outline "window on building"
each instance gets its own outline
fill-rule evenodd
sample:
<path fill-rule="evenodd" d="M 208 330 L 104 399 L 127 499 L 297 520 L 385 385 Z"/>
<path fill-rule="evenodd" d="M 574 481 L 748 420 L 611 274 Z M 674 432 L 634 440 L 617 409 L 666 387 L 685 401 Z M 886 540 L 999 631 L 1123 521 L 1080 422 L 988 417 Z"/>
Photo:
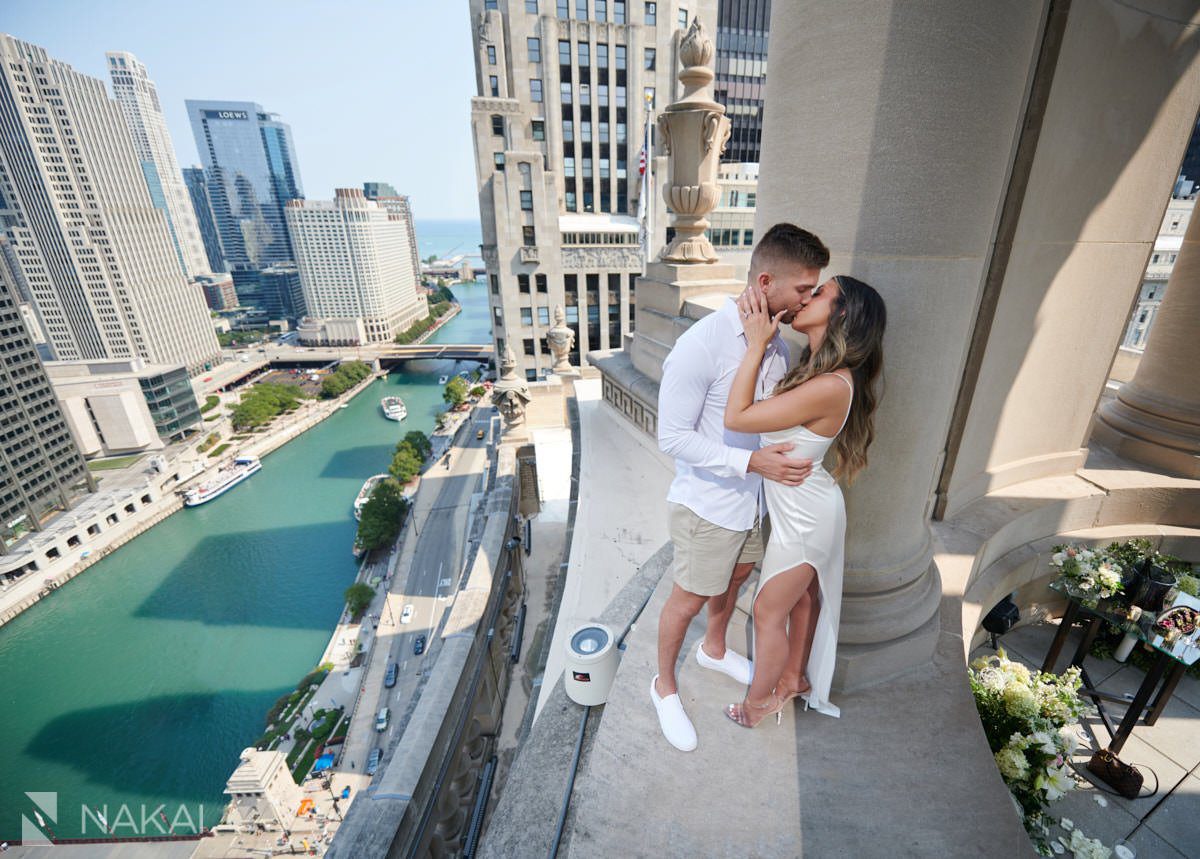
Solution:
<path fill-rule="evenodd" d="M 485 9 L 494 10 L 498 8 L 498 0 L 485 0 Z"/>
<path fill-rule="evenodd" d="M 525 308 L 520 308 L 520 317 L 521 325 L 526 326 L 532 326 L 532 313 L 531 308 Z"/>
<path fill-rule="evenodd" d="M 536 290 L 540 293 L 546 293 L 548 288 L 547 283 L 547 278 L 545 274 L 535 274 L 535 280 Z"/>
<path fill-rule="evenodd" d="M 493 320 L 497 330 L 502 330 L 503 326 L 503 315 L 500 307 L 493 307 Z"/>
<path fill-rule="evenodd" d="M 626 61 L 626 54 L 627 50 L 625 45 L 615 45 L 615 65 L 617 70 L 624 70 L 627 68 Z"/>
<path fill-rule="evenodd" d="M 494 154 L 494 165 L 496 170 L 501 171 L 505 170 L 505 158 L 504 153 L 500 152 Z"/>
<path fill-rule="evenodd" d="M 586 212 L 594 212 L 594 196 L 593 192 L 589 190 L 585 190 L 583 196 L 583 210 Z"/>
<path fill-rule="evenodd" d="M 569 66 L 571 63 L 570 41 L 560 40 L 558 43 L 558 50 L 559 64 L 562 66 Z"/>
<path fill-rule="evenodd" d="M 577 211 L 577 199 L 576 192 L 572 191 L 566 191 L 564 197 L 566 211 Z"/>
<path fill-rule="evenodd" d="M 626 4 L 625 0 L 614 0 L 613 7 L 613 23 L 622 24 L 626 23 Z"/>
<path fill-rule="evenodd" d="M 616 126 L 616 140 L 617 144 L 624 144 L 627 140 L 627 127 L 625 122 L 618 122 Z"/>
<path fill-rule="evenodd" d="M 538 313 L 538 323 L 542 326 L 549 326 L 550 322 L 549 317 L 549 309 L 544 306 L 537 307 Z"/>
<path fill-rule="evenodd" d="M 538 14 L 538 0 L 525 0 L 525 12 L 532 14 Z"/>
<path fill-rule="evenodd" d="M 520 206 L 523 211 L 533 211 L 532 190 L 523 190 L 519 192 L 520 196 Z"/>
<path fill-rule="evenodd" d="M 590 107 L 591 103 L 590 92 L 590 86 L 585 83 L 581 83 L 579 87 L 579 102 L 582 107 Z"/>
<path fill-rule="evenodd" d="M 499 281 L 497 275 L 491 274 L 489 277 L 490 290 L 492 294 L 499 294 Z"/>
<path fill-rule="evenodd" d="M 688 13 L 686 9 L 681 8 L 678 12 L 678 24 L 680 29 L 686 29 L 688 25 Z"/>
<path fill-rule="evenodd" d="M 585 20 L 589 17 L 587 0 L 576 0 L 576 15 L 579 20 Z"/>
<path fill-rule="evenodd" d="M 529 63 L 541 63 L 540 38 L 534 37 L 527 37 L 527 50 Z"/>
<path fill-rule="evenodd" d="M 574 139 L 574 124 L 572 119 L 564 119 L 562 124 L 563 136 L 564 142 L 572 142 Z"/>
<path fill-rule="evenodd" d="M 595 20 L 599 22 L 607 22 L 607 0 L 594 0 Z"/>
<path fill-rule="evenodd" d="M 623 108 L 627 106 L 626 103 L 627 99 L 625 86 L 616 86 L 616 108 Z"/>
<path fill-rule="evenodd" d="M 528 274 L 517 274 L 518 291 L 519 293 L 528 294 L 530 293 L 530 280 Z"/>
<path fill-rule="evenodd" d="M 492 115 L 491 120 L 492 134 L 498 136 L 504 136 L 504 121 L 502 115 Z"/>
<path fill-rule="evenodd" d="M 610 178 L 610 159 L 606 158 L 602 158 L 599 162 L 599 175 L 601 179 L 606 179 Z M 608 205 L 603 208 L 608 208 Z"/>
<path fill-rule="evenodd" d="M 756 192 L 747 192 L 746 199 L 746 206 L 750 208 L 756 208 Z"/>
<path fill-rule="evenodd" d="M 603 43 L 596 46 L 596 64 L 599 69 L 608 69 L 608 45 Z"/>
<path fill-rule="evenodd" d="M 656 25 L 657 7 L 657 2 L 646 2 L 644 5 L 645 10 L 644 17 L 644 23 L 648 25 Z"/>
<path fill-rule="evenodd" d="M 575 158 L 571 156 L 566 156 L 563 160 L 564 178 L 570 178 L 575 176 Z"/>
<path fill-rule="evenodd" d="M 536 351 L 535 340 L 531 338 L 524 338 L 523 342 L 524 346 L 524 354 L 527 356 L 536 356 Z M 528 373 L 533 371 L 527 371 Z"/>
<path fill-rule="evenodd" d="M 578 64 L 581 68 L 590 66 L 590 44 L 587 42 L 579 42 L 577 47 L 578 49 Z"/>
<path fill-rule="evenodd" d="M 598 103 L 600 107 L 609 107 L 609 88 L 607 84 L 601 84 L 597 86 L 598 94 Z"/>
<path fill-rule="evenodd" d="M 569 0 L 557 0 L 556 5 L 556 16 L 560 19 L 569 19 Z"/>
<path fill-rule="evenodd" d="M 487 45 L 487 51 L 488 61 L 490 65 L 496 65 L 497 59 L 496 48 L 492 45 Z"/>
<path fill-rule="evenodd" d="M 590 178 L 593 174 L 593 159 L 588 156 L 582 157 L 582 173 L 585 178 Z"/>
<path fill-rule="evenodd" d="M 531 136 L 534 141 L 545 141 L 545 128 L 543 120 L 531 120 Z"/>
<path fill-rule="evenodd" d="M 499 91 L 498 76 L 493 75 L 489 77 L 489 83 L 490 93 L 492 97 L 499 97 Z"/>
<path fill-rule="evenodd" d="M 568 105 L 572 103 L 572 83 L 564 81 L 560 83 L 560 96 L 562 104 L 566 104 Z"/>
<path fill-rule="evenodd" d="M 644 51 L 644 68 L 647 70 L 655 70 L 656 66 L 656 50 L 653 48 L 646 48 Z"/>
<path fill-rule="evenodd" d="M 536 245 L 536 236 L 534 226 L 522 226 L 523 245 L 532 247 Z"/>
<path fill-rule="evenodd" d="M 1148 316 L 1148 311 L 1143 310 L 1140 315 L 1138 322 L 1140 323 L 1144 323 Z"/>
<path fill-rule="evenodd" d="M 609 144 L 609 123 L 606 121 L 601 121 L 598 126 L 599 138 L 599 142 L 602 144 Z"/>
<path fill-rule="evenodd" d="M 529 83 L 530 88 L 531 102 L 540 103 L 543 101 L 543 82 L 539 79 L 531 79 Z"/>
<path fill-rule="evenodd" d="M 743 244 L 746 246 L 751 246 L 753 243 L 753 229 L 748 229 L 744 230 L 743 239 Z"/>

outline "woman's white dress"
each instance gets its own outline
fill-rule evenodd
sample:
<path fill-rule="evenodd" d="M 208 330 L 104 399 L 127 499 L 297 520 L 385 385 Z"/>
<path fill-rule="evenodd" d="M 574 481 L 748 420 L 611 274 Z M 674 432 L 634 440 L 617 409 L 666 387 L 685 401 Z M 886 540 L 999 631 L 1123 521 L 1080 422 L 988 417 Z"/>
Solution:
<path fill-rule="evenodd" d="M 761 446 L 792 442 L 791 457 L 811 459 L 814 463 L 811 475 L 798 487 L 767 480 L 763 483 L 770 517 L 771 530 L 762 565 L 757 594 L 773 576 L 804 563 L 812 564 L 818 574 L 820 609 L 805 675 L 812 687 L 803 697 L 812 709 L 834 717 L 840 716 L 840 710 L 828 700 L 834 672 L 843 583 L 846 514 L 842 492 L 834 478 L 822 465 L 823 458 L 838 436 L 823 437 L 801 425 L 790 429 L 761 434 Z M 844 376 L 834 373 L 838 377 L 851 384 Z"/>

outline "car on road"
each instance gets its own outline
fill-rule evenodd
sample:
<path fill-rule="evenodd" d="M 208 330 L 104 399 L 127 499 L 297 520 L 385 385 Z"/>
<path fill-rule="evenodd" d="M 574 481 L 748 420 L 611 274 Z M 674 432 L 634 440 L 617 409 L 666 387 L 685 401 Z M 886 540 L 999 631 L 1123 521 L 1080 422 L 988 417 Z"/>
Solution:
<path fill-rule="evenodd" d="M 374 775 L 376 773 L 381 757 L 381 749 L 375 748 L 370 752 L 365 771 L 368 776 Z"/>
<path fill-rule="evenodd" d="M 390 688 L 394 687 L 397 679 L 399 667 L 397 663 L 391 663 L 388 667 L 384 684 L 386 688 Z"/>
<path fill-rule="evenodd" d="M 414 642 L 413 651 L 415 655 L 422 655 L 426 648 L 426 636 L 422 634 L 417 636 Z"/>
<path fill-rule="evenodd" d="M 407 624 L 411 622 L 414 612 L 414 606 L 411 604 L 406 604 L 402 612 L 400 622 L 403 624 Z"/>
<path fill-rule="evenodd" d="M 390 717 L 390 711 L 388 707 L 384 707 L 379 710 L 376 721 L 375 726 L 376 731 L 381 732 L 385 731 L 387 729 Z"/>
<path fill-rule="evenodd" d="M 485 430 L 481 428 L 481 429 L 477 430 L 476 437 L 479 441 L 485 438 Z"/>

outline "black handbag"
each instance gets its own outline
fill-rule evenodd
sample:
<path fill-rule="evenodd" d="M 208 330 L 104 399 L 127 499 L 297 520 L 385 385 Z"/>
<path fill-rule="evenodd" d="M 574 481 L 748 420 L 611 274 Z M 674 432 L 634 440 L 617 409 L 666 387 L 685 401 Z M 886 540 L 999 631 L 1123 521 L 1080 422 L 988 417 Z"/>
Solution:
<path fill-rule="evenodd" d="M 1107 749 L 1101 749 L 1093 754 L 1087 765 L 1087 769 L 1122 796 L 1128 799 L 1137 799 L 1145 778 L 1137 768 L 1122 761 Z"/>

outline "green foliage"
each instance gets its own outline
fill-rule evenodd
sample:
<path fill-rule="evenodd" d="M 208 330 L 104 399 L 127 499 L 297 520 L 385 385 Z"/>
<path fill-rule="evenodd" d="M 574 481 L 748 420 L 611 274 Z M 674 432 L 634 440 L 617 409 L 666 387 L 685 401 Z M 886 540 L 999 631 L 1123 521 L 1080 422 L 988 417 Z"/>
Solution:
<path fill-rule="evenodd" d="M 470 397 L 482 397 L 486 393 L 486 389 L 483 385 L 478 385 L 470 389 Z"/>
<path fill-rule="evenodd" d="M 432 445 L 430 440 L 426 434 L 420 431 L 414 430 L 407 433 L 404 438 L 402 443 L 406 443 L 419 453 L 423 460 L 432 454 Z"/>
<path fill-rule="evenodd" d="M 409 504 L 403 497 L 399 486 L 394 481 L 386 480 L 377 485 L 362 511 L 358 527 L 357 538 L 358 545 L 367 550 L 382 548 L 390 544 L 397 537 Z"/>
<path fill-rule="evenodd" d="M 256 428 L 265 424 L 278 415 L 291 411 L 297 407 L 304 396 L 301 390 L 296 386 L 265 383 L 259 383 L 242 395 L 240 402 L 232 411 L 232 422 L 235 429 Z"/>
<path fill-rule="evenodd" d="M 246 345 L 260 342 L 270 336 L 271 328 L 266 326 L 250 328 L 217 333 L 218 341 L 222 347 Z"/>
<path fill-rule="evenodd" d="M 450 309 L 451 304 L 447 302 L 438 302 L 430 305 L 430 317 L 434 319 L 440 318 L 442 316 Z"/>
<path fill-rule="evenodd" d="M 405 440 L 398 444 L 388 470 L 394 479 L 401 485 L 406 484 L 419 474 L 425 458 L 409 441 Z"/>
<path fill-rule="evenodd" d="M 445 303 L 449 304 L 457 302 L 452 291 L 444 283 L 444 281 L 440 281 L 438 286 L 429 298 L 436 303 Z"/>
<path fill-rule="evenodd" d="M 423 319 L 416 321 L 407 329 L 394 337 L 394 342 L 400 345 L 404 345 L 412 343 L 429 330 L 435 324 L 436 318 L 431 315 Z"/>
<path fill-rule="evenodd" d="M 462 377 L 456 376 L 446 384 L 443 394 L 443 400 L 453 407 L 460 406 L 466 401 L 468 392 L 468 383 Z"/>
<path fill-rule="evenodd" d="M 203 406 L 199 409 L 203 413 L 210 411 L 218 405 L 220 401 L 220 397 L 217 395 L 208 395 Z"/>
<path fill-rule="evenodd" d="M 363 582 L 358 582 L 348 587 L 344 593 L 344 599 L 352 616 L 356 617 L 366 610 L 375 594 L 375 590 Z"/>
<path fill-rule="evenodd" d="M 320 396 L 325 399 L 335 398 L 356 385 L 371 374 L 370 366 L 363 361 L 347 361 L 342 364 L 322 381 L 320 392 Z"/>
<path fill-rule="evenodd" d="M 215 457 L 219 456 L 227 450 L 231 446 L 230 443 L 223 443 L 213 450 L 209 455 L 211 457 Z"/>
<path fill-rule="evenodd" d="M 220 433 L 211 433 L 197 448 L 198 452 L 203 453 L 207 451 L 220 440 Z"/>

